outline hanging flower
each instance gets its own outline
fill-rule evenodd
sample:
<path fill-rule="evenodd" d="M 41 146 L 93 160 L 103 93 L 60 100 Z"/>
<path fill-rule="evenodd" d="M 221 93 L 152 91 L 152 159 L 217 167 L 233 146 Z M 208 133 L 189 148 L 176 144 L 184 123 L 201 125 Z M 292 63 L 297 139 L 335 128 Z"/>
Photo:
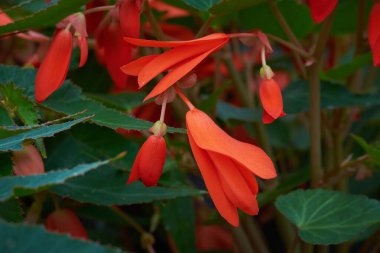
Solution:
<path fill-rule="evenodd" d="M 61 209 L 49 214 L 45 222 L 45 226 L 47 230 L 54 232 L 60 233 L 67 234 L 71 235 L 73 237 L 83 239 L 88 239 L 88 236 L 86 230 L 83 226 L 79 218 L 76 213 L 69 209 Z"/>
<path fill-rule="evenodd" d="M 25 176 L 38 174 L 42 174 L 45 172 L 44 165 L 42 158 L 39 152 L 35 146 L 31 144 L 28 144 L 23 146 L 23 150 L 21 151 L 14 151 L 13 154 L 12 158 L 13 164 L 13 170 L 16 175 L 21 175 Z"/>
<path fill-rule="evenodd" d="M 313 19 L 315 23 L 320 23 L 328 17 L 333 11 L 336 7 L 338 2 L 338 0 L 308 0 L 308 4 L 311 12 L 312 19 Z"/>
<path fill-rule="evenodd" d="M 59 29 L 54 37 L 49 49 L 37 72 L 35 92 L 36 101 L 40 103 L 47 99 L 48 97 L 62 85 L 66 77 L 69 67 L 71 55 L 73 47 L 73 35 L 69 28 L 73 27 L 75 37 L 77 40 L 81 53 L 79 67 L 83 66 L 87 60 L 88 51 L 86 27 L 84 15 L 81 12 L 70 16 L 61 22 L 58 27 Z"/>
<path fill-rule="evenodd" d="M 371 10 L 369 19 L 368 36 L 370 46 L 372 51 L 373 57 L 373 62 L 374 66 L 379 67 L 380 67 L 380 31 L 379 27 L 380 21 L 380 2 L 375 2 Z"/>
<path fill-rule="evenodd" d="M 137 38 L 139 37 L 140 29 L 140 19 L 142 4 L 142 0 L 122 0 L 120 1 L 119 2 L 119 16 L 121 29 L 124 36 L 132 37 L 133 38 Z"/>
<path fill-rule="evenodd" d="M 274 79 L 270 78 L 271 79 L 262 79 L 260 82 L 259 92 L 260 98 L 263 108 L 263 113 L 262 117 L 263 123 L 267 124 L 271 123 L 278 118 L 286 115 L 283 110 L 283 103 L 281 91 L 280 87 Z"/>
<path fill-rule="evenodd" d="M 152 135 L 145 141 L 137 155 L 133 165 L 131 171 L 127 184 L 129 184 L 139 179 L 139 177 L 145 186 L 156 186 L 161 175 L 166 158 L 166 143 L 163 137 L 165 134 L 167 129 L 166 124 L 161 122 L 162 121 L 157 121 L 151 129 Z"/>
<path fill-rule="evenodd" d="M 207 57 L 214 52 L 220 49 L 233 37 L 240 37 L 245 39 L 249 38 L 256 37 L 271 51 L 272 50 L 265 35 L 259 31 L 251 33 L 231 34 L 217 33 L 211 34 L 201 38 L 187 41 L 156 41 L 131 38 L 124 38 L 127 42 L 135 46 L 154 47 L 166 47 L 173 48 L 159 55 L 152 55 L 144 56 L 123 66 L 121 69 L 127 75 L 137 76 L 139 88 L 144 87 L 147 83 L 160 74 L 168 70 L 168 72 L 156 85 L 150 93 L 145 97 L 144 101 L 154 97 L 164 92 L 191 71 Z"/>
<path fill-rule="evenodd" d="M 215 124 L 209 116 L 203 112 L 195 108 L 182 93 L 177 87 L 177 92 L 189 107 L 189 110 L 186 115 L 186 123 L 188 132 L 188 136 L 191 148 L 210 195 L 215 205 L 221 216 L 234 226 L 239 226 L 239 218 L 237 208 L 251 215 L 256 215 L 259 210 L 256 198 L 258 191 L 258 185 L 256 181 L 255 176 L 265 179 L 271 179 L 276 177 L 276 172 L 273 163 L 263 150 L 253 145 L 239 141 L 231 137 Z"/>

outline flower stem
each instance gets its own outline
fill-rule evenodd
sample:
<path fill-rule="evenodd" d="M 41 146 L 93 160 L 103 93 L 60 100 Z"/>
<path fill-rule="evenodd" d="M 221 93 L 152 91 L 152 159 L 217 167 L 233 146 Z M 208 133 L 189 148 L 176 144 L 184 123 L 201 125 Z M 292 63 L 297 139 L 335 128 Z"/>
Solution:
<path fill-rule="evenodd" d="M 183 101 L 189 108 L 189 110 L 192 110 L 196 108 L 194 106 L 190 101 L 182 92 L 176 85 L 175 88 L 175 89 L 177 93 Z"/>
<path fill-rule="evenodd" d="M 197 33 L 195 37 L 195 38 L 199 38 L 205 35 L 207 32 L 211 24 L 215 17 L 216 16 L 210 15 L 206 21 L 204 23 Z"/>
<path fill-rule="evenodd" d="M 164 122 L 165 115 L 167 102 L 168 96 L 166 92 L 164 95 L 161 109 L 160 120 L 161 123 L 165 123 Z"/>
<path fill-rule="evenodd" d="M 108 11 L 113 9 L 117 6 L 113 5 L 109 5 L 105 6 L 102 6 L 89 9 L 84 11 L 83 13 L 85 14 L 89 14 L 97 12 Z"/>

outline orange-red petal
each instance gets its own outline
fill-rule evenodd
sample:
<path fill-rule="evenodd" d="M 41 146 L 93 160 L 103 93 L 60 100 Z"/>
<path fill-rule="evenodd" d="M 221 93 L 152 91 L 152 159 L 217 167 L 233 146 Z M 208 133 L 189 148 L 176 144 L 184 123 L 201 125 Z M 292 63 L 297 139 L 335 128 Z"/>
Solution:
<path fill-rule="evenodd" d="M 218 153 L 229 157 L 239 164 L 245 167 L 258 176 L 265 179 L 270 179 L 276 177 L 276 172 L 273 164 L 268 155 L 266 155 L 264 151 L 253 145 L 239 141 L 231 137 L 216 125 L 207 114 L 197 109 L 194 109 L 186 113 L 186 120 L 189 133 L 190 131 L 195 142 L 200 148 Z"/>
<path fill-rule="evenodd" d="M 80 60 L 79 67 L 81 67 L 86 63 L 88 56 L 88 48 L 87 37 L 81 36 L 79 36 L 78 39 L 78 43 L 80 51 Z"/>
<path fill-rule="evenodd" d="M 218 177 L 215 166 L 210 159 L 206 151 L 202 150 L 192 138 L 192 134 L 189 130 L 188 135 L 189 141 L 192 151 L 208 190 L 211 198 L 213 201 L 217 210 L 218 210 L 222 217 L 226 219 L 231 225 L 235 226 L 239 226 L 239 219 L 237 211 L 234 206 L 224 193 L 223 189 Z"/>
<path fill-rule="evenodd" d="M 281 91 L 280 87 L 278 85 L 274 79 L 265 79 L 260 81 L 259 93 L 261 102 L 263 107 L 265 111 L 271 118 L 276 119 L 282 115 L 283 113 L 283 103 Z"/>
<path fill-rule="evenodd" d="M 229 35 L 222 33 L 214 33 L 201 38 L 192 40 L 184 41 L 162 41 L 150 40 L 140 39 L 125 37 L 124 39 L 129 43 L 136 46 L 155 47 L 174 47 L 190 45 L 196 45 L 205 44 L 216 41 L 221 40 L 229 39 Z"/>
<path fill-rule="evenodd" d="M 319 23 L 321 22 L 330 15 L 335 8 L 338 2 L 338 0 L 308 0 L 309 7 L 311 12 L 311 15 L 314 21 L 314 22 Z"/>
<path fill-rule="evenodd" d="M 379 37 L 376 44 L 375 45 L 374 49 L 373 50 L 373 60 L 374 66 L 379 67 L 380 67 L 380 37 Z"/>
<path fill-rule="evenodd" d="M 138 59 L 135 60 L 126 64 L 121 67 L 122 72 L 123 72 L 128 75 L 134 76 L 138 76 L 138 75 L 143 67 L 148 63 L 157 57 L 159 55 L 150 55 L 146 56 L 143 56 Z"/>
<path fill-rule="evenodd" d="M 38 70 L 36 78 L 35 95 L 37 102 L 42 102 L 48 97 L 56 90 L 62 85 L 66 77 L 68 71 L 73 44 L 73 37 L 70 31 L 64 30 L 58 31 L 53 40 L 47 53 Z"/>
<path fill-rule="evenodd" d="M 140 19 L 142 0 L 124 0 L 120 3 L 119 8 L 119 18 L 122 32 L 124 36 L 133 37 L 133 38 L 137 38 L 139 37 L 140 29 Z"/>
<path fill-rule="evenodd" d="M 48 216 L 45 222 L 45 226 L 47 230 L 54 232 L 62 233 L 71 235 L 71 236 L 76 238 L 89 239 L 86 231 L 77 215 L 69 209 L 60 209 L 48 215 Z"/>

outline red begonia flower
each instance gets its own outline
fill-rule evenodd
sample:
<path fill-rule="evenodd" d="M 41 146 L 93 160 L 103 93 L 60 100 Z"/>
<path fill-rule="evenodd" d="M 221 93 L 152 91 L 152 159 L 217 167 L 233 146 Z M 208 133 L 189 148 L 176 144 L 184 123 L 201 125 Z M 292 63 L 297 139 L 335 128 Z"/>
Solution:
<path fill-rule="evenodd" d="M 13 164 L 13 170 L 16 176 L 17 175 L 21 175 L 25 176 L 30 175 L 41 174 L 45 172 L 44 165 L 42 158 L 39 152 L 35 146 L 31 144 L 24 145 L 24 146 L 22 151 L 14 151 L 13 154 L 12 158 Z"/>
<path fill-rule="evenodd" d="M 316 24 L 321 22 L 331 14 L 337 5 L 338 1 L 339 0 L 308 0 L 308 3 L 311 13 L 312 18 Z"/>
<path fill-rule="evenodd" d="M 92 35 L 93 34 L 95 34 L 95 32 L 97 29 L 103 18 L 104 14 L 103 12 L 92 12 L 94 13 L 89 13 L 85 15 L 86 19 L 86 24 L 88 33 Z M 107 1 L 108 0 L 94 0 L 86 4 L 86 10 L 106 5 Z"/>
<path fill-rule="evenodd" d="M 256 199 L 258 192 L 258 186 L 256 181 L 254 175 L 266 179 L 270 179 L 276 177 L 276 172 L 273 164 L 269 157 L 259 148 L 253 145 L 236 140 L 227 134 L 213 122 L 209 116 L 196 108 L 191 108 L 186 115 L 186 121 L 187 125 L 189 142 L 195 158 L 205 182 L 206 186 L 215 205 L 220 214 L 231 224 L 235 226 L 239 226 L 238 208 L 250 215 L 254 215 L 258 213 L 258 205 Z"/>
<path fill-rule="evenodd" d="M 47 230 L 54 232 L 60 233 L 67 234 L 71 235 L 73 237 L 83 239 L 89 239 L 86 231 L 77 215 L 73 211 L 69 209 L 61 209 L 49 214 L 45 222 L 45 226 Z"/>
<path fill-rule="evenodd" d="M 380 2 L 375 2 L 371 10 L 369 19 L 368 34 L 369 43 L 372 51 L 373 57 L 373 62 L 376 67 L 380 67 L 380 31 L 379 27 L 380 21 Z"/>
<path fill-rule="evenodd" d="M 283 110 L 283 103 L 281 91 L 280 87 L 274 79 L 264 79 L 260 81 L 259 94 L 260 98 L 263 108 L 263 114 L 262 119 L 265 124 L 269 124 L 278 118 L 286 115 Z"/>
<path fill-rule="evenodd" d="M 73 45 L 73 36 L 71 32 L 67 29 L 59 30 L 54 37 L 50 47 L 38 70 L 36 78 L 35 95 L 37 102 L 41 103 L 63 84 L 67 74 L 69 66 Z"/>
<path fill-rule="evenodd" d="M 125 65 L 121 68 L 123 72 L 129 75 L 133 75 L 138 77 L 139 88 L 141 88 L 158 75 L 168 70 L 168 72 L 157 84 L 153 90 L 148 94 L 144 101 L 161 94 L 190 72 L 205 59 L 209 55 L 223 47 L 232 37 L 247 38 L 257 37 L 266 48 L 267 46 L 270 53 L 272 50 L 265 35 L 259 31 L 255 31 L 252 33 L 229 34 L 219 33 L 214 33 L 198 39 L 183 41 L 158 41 L 139 39 L 126 37 L 125 40 L 129 43 L 135 46 L 154 47 L 169 47 L 173 48 L 159 55 L 145 56 L 129 63 Z"/>
<path fill-rule="evenodd" d="M 137 38 L 139 37 L 140 29 L 140 17 L 142 4 L 142 0 L 121 0 L 119 4 L 119 17 L 121 28 L 123 35 L 129 37 Z"/>
<path fill-rule="evenodd" d="M 145 142 L 142 146 L 137 155 L 133 164 L 130 175 L 128 179 L 127 184 L 129 184 L 139 179 L 139 177 L 145 186 L 156 186 L 160 177 L 161 176 L 166 157 L 166 146 L 165 139 L 161 136 L 151 135 Z"/>

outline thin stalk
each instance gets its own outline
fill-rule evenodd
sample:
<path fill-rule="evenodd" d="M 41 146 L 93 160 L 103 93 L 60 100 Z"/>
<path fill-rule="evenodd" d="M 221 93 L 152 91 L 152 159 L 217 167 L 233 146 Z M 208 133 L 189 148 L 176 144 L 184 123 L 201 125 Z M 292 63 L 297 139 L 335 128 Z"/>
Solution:
<path fill-rule="evenodd" d="M 166 110 L 167 101 L 168 97 L 167 93 L 165 93 L 164 96 L 161 108 L 160 118 L 160 122 L 163 123 L 164 123 L 165 114 Z"/>
<path fill-rule="evenodd" d="M 252 218 L 248 216 L 249 217 L 245 217 L 242 221 L 242 224 L 247 232 L 247 236 L 248 235 L 251 242 L 251 243 L 257 252 L 264 253 L 268 253 L 270 252 L 268 248 L 267 244 L 260 228 L 258 224 Z"/>
<path fill-rule="evenodd" d="M 117 6 L 113 5 L 108 5 L 106 6 L 102 6 L 93 8 L 86 10 L 82 13 L 86 14 L 84 15 L 93 13 L 98 12 L 109 11 L 115 8 Z"/>
<path fill-rule="evenodd" d="M 327 41 L 329 34 L 333 18 L 330 14 L 330 16 L 324 23 L 317 41 L 314 53 L 314 57 L 316 62 L 309 67 L 309 81 L 310 87 L 309 91 L 310 107 L 310 134 L 311 140 L 310 144 L 311 146 L 310 151 L 311 173 L 311 182 L 313 187 L 317 186 L 320 182 L 322 178 L 323 173 L 321 163 L 322 158 L 321 151 L 321 119 L 320 96 L 320 79 L 319 74 L 323 59 L 323 54 Z"/>
<path fill-rule="evenodd" d="M 26 215 L 25 220 L 26 223 L 34 224 L 37 223 L 40 217 L 44 201 L 45 201 L 47 192 L 45 191 L 35 194 L 35 197 L 33 202 Z"/>
<path fill-rule="evenodd" d="M 243 229 L 240 225 L 239 227 L 234 227 L 232 228 L 232 232 L 241 251 L 241 252 L 248 253 L 254 253 L 254 251 L 250 243 L 249 242 L 248 238 Z"/>
<path fill-rule="evenodd" d="M 113 206 L 112 205 L 111 210 L 119 216 L 125 221 L 138 232 L 142 235 L 148 233 L 137 223 L 128 215 L 124 212 L 118 207 L 117 206 Z"/>
<path fill-rule="evenodd" d="M 205 35 L 206 33 L 207 35 L 208 30 L 211 25 L 212 22 L 215 18 L 216 17 L 212 15 L 211 14 L 203 24 L 197 33 L 195 37 L 195 38 L 199 38 Z"/>
<path fill-rule="evenodd" d="M 270 34 L 266 34 L 268 38 L 294 51 L 300 55 L 301 56 L 308 60 L 313 60 L 313 55 L 301 48 L 294 44 L 280 38 L 274 35 Z"/>
<path fill-rule="evenodd" d="M 166 36 L 165 35 L 161 29 L 158 22 L 153 14 L 149 4 L 149 1 L 145 1 L 144 6 L 144 12 L 146 16 L 148 21 L 152 27 L 155 35 L 159 40 L 166 40 Z"/>

